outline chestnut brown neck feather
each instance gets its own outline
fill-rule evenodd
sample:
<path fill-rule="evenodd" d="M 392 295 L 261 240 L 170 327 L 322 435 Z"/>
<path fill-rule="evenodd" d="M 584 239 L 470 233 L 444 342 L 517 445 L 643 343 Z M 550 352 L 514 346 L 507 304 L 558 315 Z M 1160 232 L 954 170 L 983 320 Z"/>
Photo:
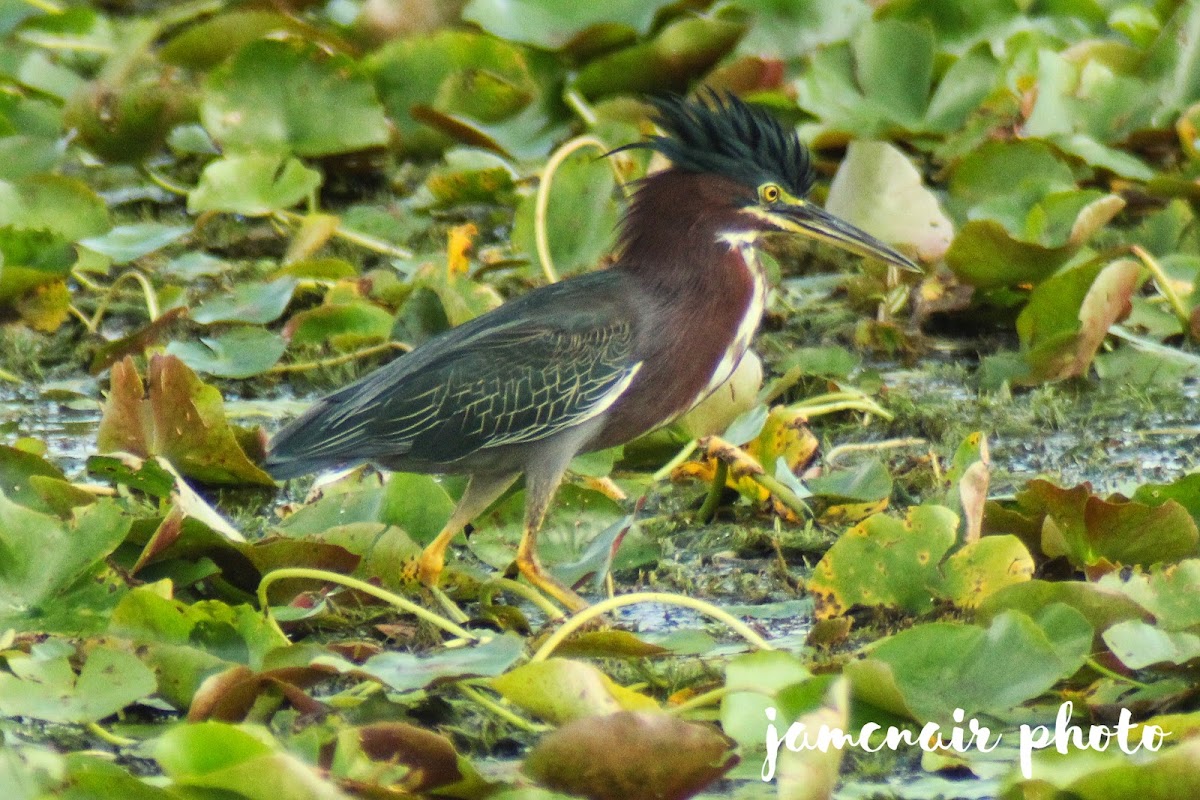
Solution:
<path fill-rule="evenodd" d="M 740 183 L 718 176 L 704 175 L 669 169 L 648 177 L 640 183 L 623 220 L 620 237 L 620 256 L 613 267 L 634 274 L 646 289 L 678 293 L 694 286 L 703 293 L 721 292 L 723 283 L 731 278 L 726 267 L 729 244 L 718 239 L 721 233 L 747 228 L 748 219 L 736 209 L 735 198 L 747 191 Z"/>
<path fill-rule="evenodd" d="M 641 184 L 622 228 L 621 254 L 612 268 L 630 276 L 639 287 L 638 300 L 648 310 L 644 318 L 667 322 L 638 332 L 642 366 L 628 389 L 614 405 L 610 421 L 591 444 L 593 449 L 622 443 L 676 417 L 688 409 L 709 390 L 710 379 L 734 346 L 743 321 L 752 310 L 755 276 L 740 247 L 720 238 L 721 234 L 748 229 L 734 202 L 737 195 L 746 191 L 741 185 L 723 178 L 669 170 L 650 177 Z"/>

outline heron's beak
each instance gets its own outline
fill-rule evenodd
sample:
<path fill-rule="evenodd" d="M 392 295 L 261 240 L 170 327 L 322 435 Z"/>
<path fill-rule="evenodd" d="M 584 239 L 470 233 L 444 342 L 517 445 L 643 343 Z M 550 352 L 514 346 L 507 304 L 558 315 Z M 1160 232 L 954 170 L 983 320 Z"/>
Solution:
<path fill-rule="evenodd" d="M 806 202 L 800 202 L 785 208 L 774 207 L 771 214 L 778 218 L 785 229 L 802 236 L 831 244 L 839 248 L 858 255 L 874 257 L 907 271 L 922 272 L 917 264 L 905 256 L 859 228 L 844 221 L 813 204 Z"/>

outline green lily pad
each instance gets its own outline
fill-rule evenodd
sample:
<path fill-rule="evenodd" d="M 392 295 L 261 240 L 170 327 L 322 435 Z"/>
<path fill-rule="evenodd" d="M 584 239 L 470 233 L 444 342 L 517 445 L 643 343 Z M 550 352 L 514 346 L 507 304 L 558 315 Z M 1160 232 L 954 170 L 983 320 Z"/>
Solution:
<path fill-rule="evenodd" d="M 939 622 L 918 625 L 881 641 L 865 661 L 851 662 L 844 671 L 854 684 L 855 696 L 873 702 L 890 682 L 907 709 L 917 721 L 949 722 L 955 709 L 963 709 L 967 718 L 983 713 L 1000 714 L 1036 697 L 1080 669 L 1091 649 L 1093 630 L 1083 617 L 1068 606 L 1053 605 L 1042 611 L 1036 620 L 1020 612 L 1005 612 L 995 618 L 988 629 L 959 623 Z"/>
<path fill-rule="evenodd" d="M 434 539 L 449 519 L 455 503 L 441 483 L 429 475 L 398 472 L 390 476 L 384 488 L 382 505 L 378 518 L 382 522 L 400 527 L 419 544 L 426 545 Z"/>
<path fill-rule="evenodd" d="M 1127 313 L 1141 273 L 1140 264 L 1128 258 L 1106 265 L 1096 264 L 1080 266 L 1056 275 L 1035 288 L 1017 321 L 1017 331 L 1021 339 L 1024 355 L 1031 368 L 1027 382 L 1043 382 L 1085 375 L 1111 326 Z"/>
<path fill-rule="evenodd" d="M 213 71 L 205 83 L 201 114 L 203 124 L 216 141 L 228 152 L 318 157 L 353 152 L 387 144 L 388 130 L 383 109 L 367 76 L 351 57 L 330 53 L 312 42 L 293 38 L 256 40 L 239 51 L 229 62 Z"/>
<path fill-rule="evenodd" d="M 107 205 L 88 185 L 77 179 L 56 175 L 35 175 L 10 182 L 0 180 L 0 225 L 33 230 L 47 230 L 71 242 L 105 233 L 111 227 Z"/>
<path fill-rule="evenodd" d="M 0 302 L 8 302 L 25 295 L 32 290 L 62 281 L 69 273 L 76 259 L 74 251 L 69 242 L 58 235 L 45 230 L 27 230 L 6 226 L 0 228 Z"/>
<path fill-rule="evenodd" d="M 66 599 L 75 586 L 123 541 L 132 522 L 112 501 L 103 500 L 75 510 L 68 522 L 17 504 L 0 492 L 0 547 L 6 555 L 0 562 L 0 627 L 27 630 L 46 629 L 43 618 L 69 610 L 74 626 L 71 631 L 93 627 L 98 610 L 84 604 L 73 605 Z M 95 581 L 106 594 L 110 590 L 100 581 Z"/>
<path fill-rule="evenodd" d="M 297 281 L 290 278 L 282 278 L 274 281 L 238 285 L 226 296 L 216 298 L 203 303 L 191 311 L 190 316 L 196 322 L 207 325 L 215 323 L 238 322 L 262 325 L 276 320 L 284 311 L 291 300 Z"/>
<path fill-rule="evenodd" d="M 307 167 L 296 158 L 251 153 L 243 155 L 231 155 L 215 160 L 206 166 L 197 185 L 188 195 L 188 209 L 190 213 L 201 213 L 205 211 L 218 211 L 249 216 L 264 216 L 295 205 L 309 198 L 321 184 L 321 173 Z"/>
<path fill-rule="evenodd" d="M 657 710 L 658 705 L 653 699 L 615 683 L 599 669 L 585 662 L 562 658 L 553 658 L 545 661 L 529 663 L 491 679 L 489 685 L 510 702 L 537 717 L 553 724 L 560 725 L 579 719 L 605 715 L 624 710 L 631 711 Z"/>
<path fill-rule="evenodd" d="M 614 195 L 615 181 L 609 164 L 596 152 L 586 149 L 571 155 L 551 176 L 543 177 L 552 181 L 545 223 L 550 254 L 559 275 L 569 275 L 593 269 L 613 247 L 616 226 L 622 210 Z M 538 253 L 535 236 L 536 197 L 531 194 L 525 198 L 517 208 L 512 236 L 513 246 L 528 255 L 537 271 Z"/>
<path fill-rule="evenodd" d="M 135 656 L 125 651 L 107 647 L 98 647 L 91 650 L 78 675 L 73 670 L 67 656 L 40 657 L 36 649 L 27 656 L 7 655 L 8 672 L 0 673 L 0 704 L 8 715 L 61 723 L 93 723 L 112 715 L 155 691 L 157 683 L 154 673 Z"/>
<path fill-rule="evenodd" d="M 243 326 L 231 329 L 215 337 L 202 337 L 196 342 L 170 342 L 166 349 L 167 354 L 175 356 L 194 371 L 227 378 L 245 378 L 265 372 L 277 363 L 285 351 L 287 344 L 279 335 L 259 327 Z"/>
<path fill-rule="evenodd" d="M 670 22 L 650 40 L 637 43 L 591 61 L 578 72 L 573 87 L 589 99 L 621 93 L 657 93 L 683 90 L 691 79 L 704 74 L 735 47 L 747 28 L 746 24 L 717 16 L 695 16 L 687 15 Z"/>
<path fill-rule="evenodd" d="M 1099 588 L 1118 591 L 1152 614 L 1157 626 L 1163 630 L 1176 631 L 1200 628 L 1200 559 L 1193 558 L 1151 570 L 1147 573 L 1135 573 L 1127 577 L 1116 572 L 1103 576 L 1098 583 Z"/>
<path fill-rule="evenodd" d="M 1083 615 L 1097 632 L 1102 632 L 1118 622 L 1146 618 L 1150 615 L 1142 606 L 1117 589 L 1092 583 L 1073 581 L 1050 581 L 1036 579 L 1007 586 L 984 598 L 976 612 L 978 622 L 987 623 L 1004 610 L 1016 610 L 1032 616 L 1051 604 L 1062 604 L 1070 606 Z"/>
<path fill-rule="evenodd" d="M 331 668 L 343 673 L 349 673 L 379 681 L 395 691 L 404 692 L 423 688 L 438 683 L 470 677 L 490 677 L 503 673 L 521 657 L 524 647 L 523 638 L 514 634 L 503 634 L 476 646 L 441 651 L 427 656 L 398 652 L 386 652 L 373 656 L 361 665 L 356 665 L 338 658 L 323 656 L 313 660 L 314 666 Z"/>
<path fill-rule="evenodd" d="M 354 300 L 350 302 L 327 303 L 295 314 L 290 317 L 284 329 L 285 336 L 294 344 L 327 344 L 336 350 L 348 350 L 389 339 L 395 322 L 394 316 L 386 310 L 375 304 L 365 300 Z"/>
<path fill-rule="evenodd" d="M 726 686 L 729 692 L 721 700 L 720 719 L 722 730 L 741 745 L 743 751 L 750 753 L 765 749 L 766 708 L 780 705 L 778 694 L 787 688 L 807 681 L 812 675 L 802 661 L 794 655 L 783 651 L 761 651 L 737 656 L 726 664 Z M 786 727 L 786 720 L 779 720 Z"/>
<path fill-rule="evenodd" d="M 179 240 L 191 232 L 191 226 L 171 225 L 160 223 L 137 223 L 117 226 L 100 236 L 90 237 L 80 240 L 79 244 L 93 251 L 106 256 L 116 264 L 125 264 L 161 249 Z"/>
<path fill-rule="evenodd" d="M 413 107 L 426 106 L 441 114 L 455 114 L 464 108 L 434 106 L 440 87 L 449 82 L 461 87 L 463 76 L 486 71 L 520 90 L 537 93 L 525 54 L 520 48 L 506 41 L 466 31 L 444 30 L 428 35 L 395 41 L 373 53 L 364 62 L 375 83 L 378 94 L 392 121 L 396 124 L 401 138 L 400 145 L 406 152 L 431 153 L 443 149 L 447 143 L 445 136 L 432 131 L 413 116 Z M 448 100 L 462 94 L 461 89 L 442 98 Z"/>
<path fill-rule="evenodd" d="M 586 36 L 590 29 L 601 27 L 621 27 L 629 29 L 630 34 L 645 35 L 660 9 L 671 4 L 670 0 L 615 0 L 602 5 L 580 4 L 557 4 L 528 0 L 471 0 L 463 12 L 463 19 L 476 24 L 498 38 L 549 50 L 558 50 L 569 46 L 575 39 Z"/>
<path fill-rule="evenodd" d="M 1181 665 L 1200 658 L 1200 635 L 1178 631 L 1165 631 L 1139 620 L 1130 620 L 1113 625 L 1103 633 L 1104 642 L 1112 652 L 1128 669 L 1137 670 L 1157 664 Z"/>
<path fill-rule="evenodd" d="M 832 503 L 870 503 L 890 498 L 893 487 L 892 478 L 886 466 L 879 459 L 868 459 L 856 468 L 835 470 L 807 481 L 806 486 L 813 496 L 820 497 Z"/>
<path fill-rule="evenodd" d="M 916 613 L 926 612 L 933 607 L 929 587 L 939 582 L 938 564 L 957 538 L 958 518 L 951 510 L 936 506 L 919 506 L 910 508 L 904 521 L 881 515 L 875 515 L 843 534 L 817 565 L 807 587 L 817 600 L 817 617 L 824 618 L 834 616 L 856 606 L 894 606 Z"/>
<path fill-rule="evenodd" d="M 263 800 L 283 796 L 296 800 L 336 800 L 344 795 L 319 775 L 317 768 L 281 750 L 264 728 L 235 726 L 227 723 L 210 721 L 173 727 L 154 742 L 154 757 L 175 786 L 199 793 L 238 794 L 251 800 Z"/>

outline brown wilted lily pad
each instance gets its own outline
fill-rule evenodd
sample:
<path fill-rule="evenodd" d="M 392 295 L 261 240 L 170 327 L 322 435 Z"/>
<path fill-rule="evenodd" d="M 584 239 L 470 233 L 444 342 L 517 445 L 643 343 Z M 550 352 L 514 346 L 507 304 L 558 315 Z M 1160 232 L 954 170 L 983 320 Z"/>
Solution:
<path fill-rule="evenodd" d="M 270 476 L 250 461 L 238 440 L 238 433 L 225 419 L 221 394 L 216 388 L 203 383 L 182 361 L 172 356 L 156 356 L 151 360 L 148 372 L 148 393 L 130 357 L 113 366 L 110 389 L 98 435 L 98 449 L 102 452 L 124 451 L 143 457 L 162 455 L 185 476 L 207 484 L 275 486 Z"/>
<path fill-rule="evenodd" d="M 734 767 L 740 759 L 731 751 L 735 743 L 711 726 L 685 721 L 664 713 L 624 711 L 601 717 L 585 717 L 545 736 L 525 760 L 523 769 L 541 783 L 551 788 L 595 800 L 627 800 L 634 797 L 644 800 L 682 800 L 693 796 Z"/>

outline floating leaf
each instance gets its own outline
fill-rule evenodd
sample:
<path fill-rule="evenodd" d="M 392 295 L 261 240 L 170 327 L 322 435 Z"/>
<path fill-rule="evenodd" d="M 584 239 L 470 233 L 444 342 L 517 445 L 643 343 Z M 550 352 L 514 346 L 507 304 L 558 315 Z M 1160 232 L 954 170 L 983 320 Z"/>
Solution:
<path fill-rule="evenodd" d="M 588 149 L 572 154 L 552 175 L 544 175 L 543 180 L 552 180 L 545 223 L 550 255 L 559 274 L 567 275 L 593 269 L 612 248 L 615 228 L 620 217 L 620 207 L 614 196 L 615 181 L 609 164 Z M 515 217 L 512 237 L 514 246 L 525 252 L 536 264 L 538 253 L 535 240 L 535 218 L 536 196 L 530 193 L 519 205 Z"/>
<path fill-rule="evenodd" d="M 511 41 L 551 50 L 566 48 L 575 40 L 587 36 L 596 28 L 627 28 L 630 35 L 647 33 L 656 15 L 662 7 L 670 5 L 670 0 L 614 0 L 603 5 L 577 4 L 550 4 L 536 0 L 472 0 L 463 11 L 463 19 L 476 24 L 499 39 Z"/>
<path fill-rule="evenodd" d="M 988 629 L 959 623 L 939 622 L 918 625 L 881 641 L 865 661 L 850 663 L 844 671 L 854 684 L 855 692 L 869 701 L 885 687 L 868 683 L 887 674 L 911 715 L 919 721 L 949 722 L 954 709 L 962 709 L 967 718 L 983 713 L 1002 713 L 1049 690 L 1057 681 L 1072 676 L 1083 664 L 1091 649 L 1092 629 L 1083 617 L 1067 606 L 1055 605 L 1043 610 L 1036 620 L 1019 612 L 1005 612 L 995 618 Z M 1044 621 L 1053 627 L 1054 639 L 1042 625 Z"/>
<path fill-rule="evenodd" d="M 265 372 L 277 363 L 285 351 L 287 344 L 278 334 L 257 327 L 243 326 L 231 329 L 215 337 L 200 337 L 197 342 L 171 342 L 166 349 L 167 354 L 175 356 L 193 370 L 220 377 L 245 378 Z"/>
<path fill-rule="evenodd" d="M 79 243 L 91 250 L 106 256 L 116 264 L 125 264 L 161 249 L 179 240 L 192 231 L 191 226 L 171 225 L 160 223 L 136 223 L 127 225 L 116 226 L 103 235 L 82 239 Z"/>
<path fill-rule="evenodd" d="M 652 797 L 664 800 L 682 800 L 692 796 L 736 766 L 738 759 L 732 752 L 733 742 L 710 726 L 685 721 L 664 713 L 623 711 L 605 716 L 580 719 L 543 737 L 523 762 L 523 769 L 541 783 L 554 789 L 598 800 L 625 800 L 632 797 Z"/>
<path fill-rule="evenodd" d="M 234 153 L 321 156 L 352 152 L 384 145 L 388 138 L 386 118 L 369 79 L 350 57 L 329 52 L 302 38 L 256 40 L 240 50 L 229 62 L 213 71 L 205 84 L 201 115 L 205 128 L 226 151 Z"/>
<path fill-rule="evenodd" d="M 490 680 L 490 686 L 512 703 L 539 718 L 556 725 L 560 725 L 579 719 L 606 715 L 621 711 L 644 711 L 658 708 L 653 699 L 614 683 L 608 676 L 590 664 L 565 658 L 554 658 L 526 664 Z"/>
<path fill-rule="evenodd" d="M 70 522 L 18 505 L 0 492 L 0 547 L 6 555 L 0 562 L 0 627 L 24 630 L 53 630 L 43 618 L 69 611 L 70 631 L 88 630 L 98 622 L 97 609 L 66 598 L 75 583 L 117 548 L 128 532 L 131 521 L 112 501 L 102 500 L 74 511 Z M 103 593 L 114 595 L 109 602 L 115 602 L 117 594 L 102 584 Z"/>
<path fill-rule="evenodd" d="M 1200 635 L 1184 632 L 1163 631 L 1154 626 L 1139 620 L 1130 620 L 1116 624 L 1104 631 L 1103 636 L 1105 643 L 1113 653 L 1128 669 L 1137 670 L 1157 664 L 1181 665 L 1200 657 Z"/>
<path fill-rule="evenodd" d="M 101 452 L 123 451 L 144 457 L 163 455 L 184 475 L 202 482 L 245 485 L 274 486 L 273 480 L 261 469 L 250 462 L 238 441 L 236 432 L 226 423 L 220 391 L 202 383 L 177 357 L 156 356 L 151 360 L 147 381 L 150 390 L 148 396 L 130 358 L 113 366 L 112 385 L 98 433 L 98 447 Z"/>
<path fill-rule="evenodd" d="M 467 31 L 445 30 L 428 35 L 395 41 L 373 53 L 364 61 L 374 80 L 379 96 L 399 131 L 403 149 L 409 152 L 431 153 L 444 148 L 447 139 L 418 122 L 413 113 L 414 107 L 424 104 L 427 108 L 444 82 L 459 80 L 458 76 L 485 71 L 501 78 L 514 86 L 536 92 L 525 55 L 518 47 L 506 41 Z M 441 107 L 430 109 L 442 115 L 455 113 L 453 109 Z M 545 124 L 544 116 L 539 113 L 540 123 Z"/>
<path fill-rule="evenodd" d="M 284 329 L 285 334 L 293 344 L 328 344 L 336 350 L 345 350 L 389 340 L 395 321 L 393 315 L 379 306 L 366 300 L 355 300 L 350 302 L 327 303 L 295 314 L 290 317 Z"/>
<path fill-rule="evenodd" d="M 396 691 L 409 691 L 422 688 L 440 682 L 470 677 L 489 677 L 504 673 L 521 657 L 524 646 L 523 638 L 513 634 L 503 634 L 476 646 L 441 651 L 424 657 L 408 653 L 388 652 L 373 656 L 360 666 L 330 657 L 318 657 L 313 663 L 317 666 L 329 667 L 344 673 L 348 672 L 379 681 Z"/>
<path fill-rule="evenodd" d="M 43 658 L 35 652 L 27 656 L 7 655 L 8 672 L 0 673 L 0 704 L 8 715 L 60 723 L 93 723 L 112 715 L 155 691 L 157 684 L 154 673 L 132 654 L 108 647 L 96 647 L 90 651 L 78 675 L 72 669 L 69 659 L 65 656 Z"/>
<path fill-rule="evenodd" d="M 307 199 L 321 184 L 321 173 L 305 166 L 297 159 L 271 155 L 248 154 L 227 156 L 209 163 L 205 168 L 196 187 L 188 195 L 188 212 L 218 211 L 251 216 L 264 216 L 295 205 Z"/>
<path fill-rule="evenodd" d="M 174 727 L 155 741 L 154 756 L 174 785 L 196 791 L 240 794 L 252 800 L 267 800 L 271 797 L 287 797 L 293 800 L 338 800 L 345 796 L 318 775 L 316 768 L 279 749 L 265 729 L 245 728 L 224 723 L 210 721 Z"/>
<path fill-rule="evenodd" d="M 833 179 L 825 205 L 826 210 L 889 244 L 910 246 L 921 260 L 931 262 L 940 260 L 950 245 L 953 235 L 953 224 L 941 209 L 937 197 L 923 185 L 922 178 L 907 157 L 890 143 L 876 141 L 853 141 L 849 146 L 845 157 Z"/>
<path fill-rule="evenodd" d="M 589 99 L 619 93 L 654 93 L 682 90 L 692 78 L 702 75 L 733 49 L 747 29 L 745 24 L 715 16 L 692 16 L 688 15 L 670 22 L 649 41 L 638 43 L 593 60 L 580 70 L 574 81 L 574 88 Z"/>
<path fill-rule="evenodd" d="M 257 324 L 266 324 L 275 320 L 283 313 L 291 299 L 297 282 L 290 278 L 282 278 L 270 282 L 238 284 L 229 295 L 207 301 L 191 311 L 191 318 L 202 325 L 223 322 L 237 322 Z"/>

